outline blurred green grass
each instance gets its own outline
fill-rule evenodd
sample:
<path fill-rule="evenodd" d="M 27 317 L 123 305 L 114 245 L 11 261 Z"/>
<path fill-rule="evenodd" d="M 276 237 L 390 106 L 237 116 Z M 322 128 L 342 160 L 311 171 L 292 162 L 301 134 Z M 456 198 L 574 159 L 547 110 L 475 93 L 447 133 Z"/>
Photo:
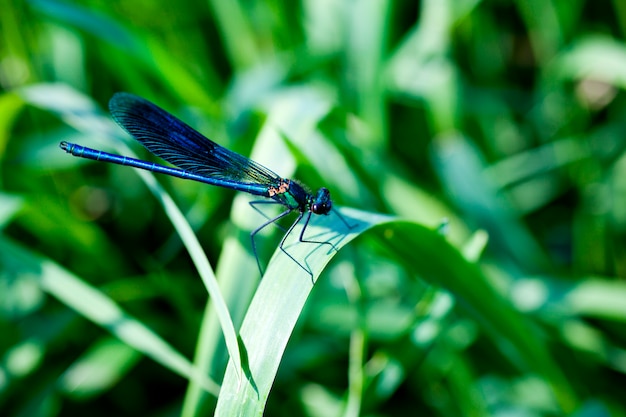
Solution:
<path fill-rule="evenodd" d="M 267 415 L 529 415 L 626 416 L 623 400 L 626 304 L 626 168 L 625 161 L 626 8 L 621 2 L 456 0 L 412 2 L 339 1 L 124 2 L 6 1 L 0 14 L 0 405 L 1 415 L 211 415 L 218 401 L 221 414 L 265 409 Z M 405 220 L 362 220 L 375 228 L 344 247 L 310 289 L 275 258 L 276 281 L 259 279 L 247 235 L 262 219 L 247 207 L 247 196 L 178 179 L 158 177 L 165 192 L 153 194 L 132 169 L 71 159 L 57 148 L 61 139 L 120 153 L 125 139 L 103 109 L 116 91 L 128 91 L 160 104 L 222 145 L 252 157 L 282 175 L 331 189 L 335 203 L 399 217 Z M 228 358 L 214 308 L 186 246 L 189 240 L 159 203 L 170 194 L 193 229 L 216 274 L 236 330 L 244 322 L 240 344 L 244 369 L 276 354 L 263 371 L 253 407 L 240 402 L 241 377 L 227 375 L 219 401 L 212 381 L 222 383 Z M 290 340 L 284 351 L 254 351 L 263 333 Z M 262 238 L 262 261 L 267 263 L 281 235 L 273 232 Z M 286 301 L 290 317 L 266 324 L 259 319 Z M 121 320 L 97 319 L 119 308 Z M 281 279 L 295 288 L 268 291 Z M 287 303 L 304 293 L 304 309 Z M 143 158 L 152 158 L 129 139 L 127 143 Z M 118 332 L 123 323 L 135 326 L 130 333 Z"/>

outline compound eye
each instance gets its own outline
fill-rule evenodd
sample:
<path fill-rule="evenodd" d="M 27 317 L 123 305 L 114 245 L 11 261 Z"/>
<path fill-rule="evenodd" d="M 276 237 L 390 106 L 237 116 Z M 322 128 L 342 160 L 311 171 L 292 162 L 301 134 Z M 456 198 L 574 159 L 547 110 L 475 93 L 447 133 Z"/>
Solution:
<path fill-rule="evenodd" d="M 327 214 L 331 211 L 332 207 L 332 202 L 331 202 L 329 193 L 326 189 L 322 189 L 318 193 L 317 197 L 315 201 L 311 206 L 310 211 L 316 214 Z"/>

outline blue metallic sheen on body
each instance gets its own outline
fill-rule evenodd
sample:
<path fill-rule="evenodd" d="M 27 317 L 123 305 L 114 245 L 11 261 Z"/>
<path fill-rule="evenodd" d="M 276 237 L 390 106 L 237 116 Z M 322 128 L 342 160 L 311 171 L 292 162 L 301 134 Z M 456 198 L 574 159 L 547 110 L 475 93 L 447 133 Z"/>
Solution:
<path fill-rule="evenodd" d="M 142 169 L 156 173 L 160 173 L 184 179 L 188 179 L 213 185 L 232 189 L 249 193 L 255 195 L 269 197 L 267 186 L 256 184 L 249 184 L 208 177 L 177 168 L 158 164 L 142 160 L 109 153 L 102 151 L 63 141 L 60 145 L 61 149 L 75 156 L 98 161 L 112 163 Z"/>
<path fill-rule="evenodd" d="M 112 97 L 109 106 L 113 119 L 125 130 L 151 152 L 177 167 L 169 166 L 100 151 L 64 141 L 60 143 L 61 149 L 74 156 L 132 167 L 227 188 L 271 199 L 266 201 L 250 201 L 251 206 L 265 216 L 255 205 L 266 203 L 282 204 L 286 210 L 276 217 L 267 221 L 251 233 L 253 252 L 257 254 L 254 236 L 266 226 L 275 222 L 293 211 L 299 211 L 298 218 L 287 230 L 280 243 L 279 248 L 302 268 L 312 276 L 312 272 L 287 252 L 283 245 L 287 237 L 304 216 L 306 218 L 298 241 L 311 243 L 328 244 L 334 248 L 333 243 L 305 240 L 304 234 L 312 214 L 329 214 L 332 209 L 331 193 L 325 188 L 320 188 L 314 196 L 297 182 L 280 177 L 269 169 L 212 141 L 169 113 L 149 101 L 129 93 L 117 93 Z M 352 228 L 338 212 L 335 212 L 348 228 Z M 262 274 L 262 269 L 257 255 L 257 262 Z"/>

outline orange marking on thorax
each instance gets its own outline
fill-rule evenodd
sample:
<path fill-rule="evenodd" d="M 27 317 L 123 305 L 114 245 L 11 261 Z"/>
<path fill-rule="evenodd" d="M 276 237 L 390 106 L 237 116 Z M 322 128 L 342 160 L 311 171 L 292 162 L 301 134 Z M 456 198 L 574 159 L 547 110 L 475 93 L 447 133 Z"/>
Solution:
<path fill-rule="evenodd" d="M 272 197 L 276 195 L 286 193 L 289 189 L 289 180 L 284 180 L 286 181 L 282 181 L 278 187 L 271 187 L 268 189 L 268 193 L 270 197 Z"/>

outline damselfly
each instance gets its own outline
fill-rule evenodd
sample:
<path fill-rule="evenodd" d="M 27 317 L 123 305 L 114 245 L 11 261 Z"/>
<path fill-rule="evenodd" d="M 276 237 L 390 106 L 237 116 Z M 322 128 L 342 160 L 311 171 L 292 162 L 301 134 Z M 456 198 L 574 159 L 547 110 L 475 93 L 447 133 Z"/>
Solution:
<path fill-rule="evenodd" d="M 298 242 L 308 243 L 327 244 L 336 249 L 332 242 L 308 240 L 304 236 L 312 214 L 328 215 L 332 210 L 348 229 L 352 228 L 340 213 L 332 208 L 332 203 L 328 189 L 322 187 L 313 195 L 304 186 L 293 180 L 282 178 L 264 166 L 213 142 L 177 118 L 149 101 L 128 93 L 116 93 L 110 101 L 109 107 L 114 120 L 132 136 L 151 152 L 179 168 L 172 167 L 92 149 L 64 141 L 60 143 L 61 149 L 75 156 L 105 162 L 128 166 L 245 192 L 250 194 L 268 198 L 268 200 L 251 201 L 250 205 L 269 220 L 251 232 L 252 247 L 260 271 L 263 272 L 256 248 L 255 235 L 264 228 L 294 211 L 298 211 L 298 217 L 286 231 L 279 245 L 281 251 L 312 276 L 312 272 L 290 254 L 284 246 L 286 239 L 303 218 L 305 218 Z M 259 204 L 280 204 L 286 209 L 274 218 L 269 218 L 255 205 Z"/>

